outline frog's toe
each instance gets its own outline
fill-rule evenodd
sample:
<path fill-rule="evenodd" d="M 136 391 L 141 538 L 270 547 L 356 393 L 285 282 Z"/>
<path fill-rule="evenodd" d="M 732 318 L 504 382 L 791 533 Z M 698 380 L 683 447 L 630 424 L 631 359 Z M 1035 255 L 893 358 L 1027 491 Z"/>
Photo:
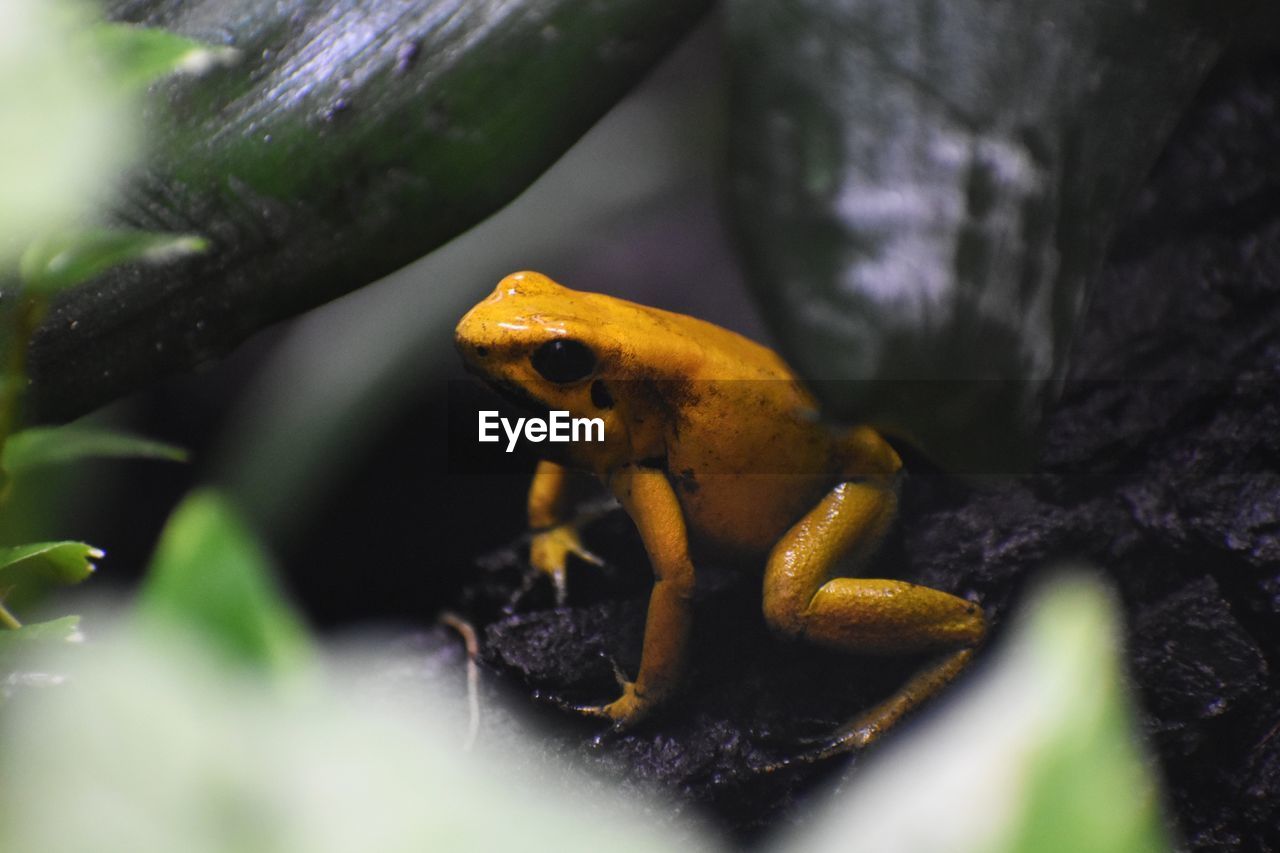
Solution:
<path fill-rule="evenodd" d="M 567 600 L 567 571 L 568 559 L 571 554 L 588 563 L 599 566 L 605 565 L 603 559 L 586 549 L 582 543 L 575 524 L 564 524 L 533 534 L 530 545 L 530 563 L 538 574 L 547 576 L 552 580 L 557 606 L 563 606 Z"/>
<path fill-rule="evenodd" d="M 603 719 L 611 719 L 607 711 L 608 705 L 582 705 L 573 703 L 558 695 L 540 690 L 536 690 L 531 694 L 534 701 L 553 706 L 565 712 Z"/>
<path fill-rule="evenodd" d="M 605 565 L 602 558 L 585 548 L 581 541 L 576 524 L 568 523 L 534 533 L 531 540 L 530 560 L 534 567 L 543 572 L 553 574 L 564 571 L 570 554 L 574 555 L 588 563 L 599 566 Z"/>
<path fill-rule="evenodd" d="M 859 751 L 868 747 L 879 738 L 888 727 L 877 718 L 867 716 L 855 720 L 843 726 L 835 732 L 829 735 L 801 740 L 801 745 L 804 749 L 802 760 L 819 761 L 840 755 Z"/>
<path fill-rule="evenodd" d="M 633 682 L 630 681 L 625 672 L 615 659 L 609 655 L 605 655 L 610 664 L 615 681 L 618 687 L 624 691 L 624 696 L 630 686 L 633 688 Z"/>
<path fill-rule="evenodd" d="M 592 704 L 587 705 L 572 703 L 559 696 L 539 690 L 535 690 L 532 695 L 535 701 L 551 705 L 563 711 L 597 719 L 609 720 L 617 727 L 619 723 L 614 706 L 617 702 L 600 705 Z"/>
<path fill-rule="evenodd" d="M 574 705 L 566 707 L 576 713 L 584 716 L 602 719 L 611 719 L 608 709 L 609 705 Z"/>
<path fill-rule="evenodd" d="M 549 575 L 553 586 L 555 598 L 555 603 L 557 607 L 565 607 L 568 599 L 567 576 L 567 572 L 566 567 L 562 565 L 554 570 Z"/>
<path fill-rule="evenodd" d="M 606 564 L 603 558 L 588 550 L 583 546 L 579 539 L 571 550 L 571 553 L 588 563 L 598 567 L 602 567 Z"/>
<path fill-rule="evenodd" d="M 622 680 L 623 693 L 619 698 L 605 705 L 594 705 L 578 706 L 573 709 L 583 715 L 610 720 L 615 729 L 622 730 L 628 728 L 637 723 L 646 716 L 651 707 L 651 702 L 647 701 L 643 694 L 636 689 L 634 682 Z"/>
<path fill-rule="evenodd" d="M 881 730 L 872 722 L 859 721 L 843 727 L 831 734 L 821 736 L 797 738 L 792 743 L 794 754 L 759 767 L 759 772 L 771 772 L 810 765 L 840 756 L 855 753 L 868 746 L 881 734 Z"/>
<path fill-rule="evenodd" d="M 829 748 L 832 755 L 842 752 L 846 752 L 864 749 L 869 746 L 880 737 L 889 726 L 885 723 L 877 719 L 863 719 L 842 728 L 831 741 Z"/>

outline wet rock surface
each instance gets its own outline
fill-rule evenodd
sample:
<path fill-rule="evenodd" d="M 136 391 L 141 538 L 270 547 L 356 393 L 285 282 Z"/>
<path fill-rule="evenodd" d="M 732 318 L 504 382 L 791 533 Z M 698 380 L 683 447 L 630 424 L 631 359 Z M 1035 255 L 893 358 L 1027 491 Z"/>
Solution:
<path fill-rule="evenodd" d="M 1158 756 L 1178 831 L 1191 850 L 1280 850 L 1280 158 L 1280 56 L 1232 58 L 1217 71 L 1190 111 L 1118 235 L 1076 344 L 1072 376 L 1047 424 L 1042 468 L 1036 475 L 960 482 L 926 470 L 912 472 L 905 491 L 901 522 L 878 560 L 877 571 L 980 599 L 999 630 L 1027 582 L 1058 562 L 1083 559 L 1097 566 L 1117 587 L 1126 606 L 1129 667 L 1146 730 Z M 570 607 L 556 609 L 543 585 L 521 592 L 525 570 L 518 547 L 490 555 L 462 606 L 481 631 L 482 662 L 491 679 L 536 708 L 554 748 L 621 777 L 624 785 L 656 786 L 690 812 L 708 817 L 738 841 L 752 841 L 798 819 L 795 805 L 819 783 L 857 772 L 858 756 L 765 772 L 764 767 L 797 754 L 902 682 L 921 661 L 845 657 L 770 638 L 760 616 L 758 573 L 700 563 L 693 656 L 686 688 L 672 706 L 631 732 L 613 733 L 558 709 L 554 703 L 598 703 L 615 698 L 614 664 L 635 675 L 649 579 L 642 549 L 626 518 L 615 512 L 588 529 L 589 545 L 610 559 L 609 571 L 574 567 Z"/>

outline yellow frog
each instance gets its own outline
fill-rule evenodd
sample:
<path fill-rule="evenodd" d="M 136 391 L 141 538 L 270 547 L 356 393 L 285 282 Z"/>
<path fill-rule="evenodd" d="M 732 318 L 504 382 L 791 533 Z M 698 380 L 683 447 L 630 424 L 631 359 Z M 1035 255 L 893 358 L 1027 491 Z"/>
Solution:
<path fill-rule="evenodd" d="M 963 669 L 986 632 L 981 608 L 953 595 L 901 581 L 853 577 L 873 553 L 896 514 L 901 459 L 872 428 L 835 429 L 819 421 L 815 402 L 776 353 L 728 330 L 697 319 L 599 294 L 570 290 L 533 271 L 507 276 L 457 324 L 456 344 L 468 367 L 496 389 L 536 408 L 604 420 L 604 441 L 539 445 L 558 460 L 539 462 L 530 490 L 531 562 L 563 588 L 568 554 L 599 562 L 583 548 L 567 505 L 569 468 L 590 471 L 615 495 L 638 529 L 655 573 L 636 680 L 621 679 L 622 695 L 609 704 L 578 709 L 623 725 L 634 723 L 665 700 L 678 685 L 690 631 L 696 565 L 690 555 L 707 546 L 763 562 L 763 617 L 778 634 L 853 653 L 947 652 L 893 695 L 834 734 L 826 753 L 864 746 Z"/>

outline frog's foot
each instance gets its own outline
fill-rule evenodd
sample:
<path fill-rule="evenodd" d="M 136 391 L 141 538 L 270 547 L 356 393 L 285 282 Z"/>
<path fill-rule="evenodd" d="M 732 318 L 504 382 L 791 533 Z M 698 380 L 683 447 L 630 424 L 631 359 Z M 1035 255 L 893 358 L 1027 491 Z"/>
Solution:
<path fill-rule="evenodd" d="M 863 749 L 871 745 L 908 713 L 948 683 L 969 664 L 974 654 L 973 648 L 966 648 L 949 654 L 917 674 L 893 695 L 841 727 L 831 735 L 801 740 L 800 752 L 795 756 L 767 766 L 762 769 L 767 772 L 794 765 L 809 764 Z"/>
<path fill-rule="evenodd" d="M 637 688 L 634 682 L 622 681 L 623 693 L 619 698 L 605 705 L 574 706 L 573 710 L 579 714 L 609 720 L 617 731 L 629 728 L 642 720 L 656 704 L 651 698 Z"/>
<path fill-rule="evenodd" d="M 652 700 L 632 682 L 614 659 L 609 657 L 615 680 L 623 694 L 614 702 L 603 705 L 572 706 L 571 710 L 582 715 L 611 720 L 616 730 L 622 730 L 639 721 L 653 705 Z"/>
<path fill-rule="evenodd" d="M 557 606 L 564 606 L 567 600 L 567 570 L 568 556 L 572 554 L 593 565 L 602 566 L 604 561 L 584 547 L 579 536 L 577 523 L 567 523 L 536 532 L 532 535 L 530 549 L 530 562 L 538 574 L 549 576 L 553 584 Z"/>
<path fill-rule="evenodd" d="M 536 690 L 534 696 L 535 700 L 545 702 L 568 712 L 611 721 L 615 730 L 622 730 L 638 722 L 645 716 L 655 703 L 648 695 L 638 689 L 613 659 L 609 658 L 615 679 L 622 691 L 622 696 L 613 702 L 603 705 L 578 705 Z"/>
<path fill-rule="evenodd" d="M 636 692 L 633 684 L 628 684 L 621 697 L 613 702 L 603 705 L 580 705 L 569 702 L 562 698 L 540 691 L 534 691 L 533 698 L 537 701 L 552 705 L 560 710 L 589 717 L 611 721 L 614 730 L 622 731 L 637 723 L 648 713 L 653 703 L 647 700 Z"/>

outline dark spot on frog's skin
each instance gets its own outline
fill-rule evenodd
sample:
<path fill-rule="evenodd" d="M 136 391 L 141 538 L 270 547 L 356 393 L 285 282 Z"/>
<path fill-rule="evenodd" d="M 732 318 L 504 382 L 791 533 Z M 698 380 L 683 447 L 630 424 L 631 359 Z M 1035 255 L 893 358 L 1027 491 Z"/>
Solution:
<path fill-rule="evenodd" d="M 597 380 L 592 383 L 590 390 L 592 403 L 599 409 L 609 409 L 613 407 L 614 403 L 613 399 L 605 385 L 601 380 Z"/>
<path fill-rule="evenodd" d="M 483 346 L 476 346 L 474 350 L 475 354 L 479 357 L 486 357 L 488 354 L 488 349 Z"/>
<path fill-rule="evenodd" d="M 690 468 L 686 468 L 674 478 L 679 487 L 690 494 L 695 493 L 699 490 L 700 486 L 696 479 L 694 471 Z"/>

